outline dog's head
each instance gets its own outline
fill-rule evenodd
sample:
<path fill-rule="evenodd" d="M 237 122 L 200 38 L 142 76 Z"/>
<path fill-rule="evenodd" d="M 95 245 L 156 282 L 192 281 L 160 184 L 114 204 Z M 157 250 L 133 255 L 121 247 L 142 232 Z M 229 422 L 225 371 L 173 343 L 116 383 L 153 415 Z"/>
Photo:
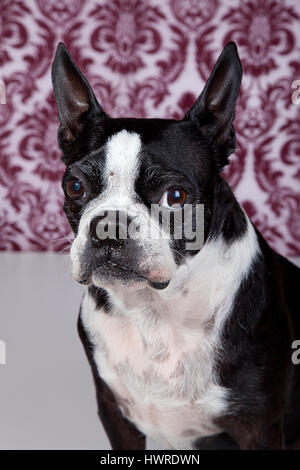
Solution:
<path fill-rule="evenodd" d="M 158 119 L 111 118 L 103 111 L 86 79 L 78 68 L 64 45 L 59 43 L 53 65 L 52 76 L 60 123 L 58 139 L 66 169 L 63 179 L 65 198 L 64 209 L 76 237 L 71 248 L 74 278 L 83 283 L 92 283 L 99 286 L 115 283 L 147 282 L 154 288 L 160 289 L 166 287 L 178 268 L 187 258 L 196 254 L 200 247 L 197 238 L 201 232 L 202 243 L 208 238 L 211 226 L 214 183 L 219 171 L 228 163 L 228 157 L 235 147 L 235 135 L 232 123 L 242 75 L 241 66 L 234 43 L 229 43 L 222 52 L 199 98 L 181 121 Z M 204 218 L 196 216 L 204 206 Z"/>

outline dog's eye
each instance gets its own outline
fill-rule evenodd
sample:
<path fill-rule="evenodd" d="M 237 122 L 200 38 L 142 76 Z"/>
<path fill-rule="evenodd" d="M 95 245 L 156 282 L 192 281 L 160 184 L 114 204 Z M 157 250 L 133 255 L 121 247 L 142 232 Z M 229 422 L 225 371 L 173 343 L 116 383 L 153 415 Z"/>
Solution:
<path fill-rule="evenodd" d="M 68 181 L 66 186 L 67 188 L 67 192 L 70 197 L 74 199 L 83 197 L 85 195 L 85 191 L 83 186 L 81 182 L 79 180 L 75 179 L 72 179 Z"/>
<path fill-rule="evenodd" d="M 171 208 L 175 209 L 178 208 L 182 208 L 186 202 L 188 198 L 188 196 L 186 192 L 182 189 L 178 188 L 171 188 L 165 192 L 159 203 L 160 205 Z"/>

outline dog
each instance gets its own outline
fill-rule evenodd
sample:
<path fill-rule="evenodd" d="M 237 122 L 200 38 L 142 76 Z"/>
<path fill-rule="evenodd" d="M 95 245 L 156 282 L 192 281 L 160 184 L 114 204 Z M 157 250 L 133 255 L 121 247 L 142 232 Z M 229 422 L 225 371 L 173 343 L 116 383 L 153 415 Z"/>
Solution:
<path fill-rule="evenodd" d="M 236 143 L 233 121 L 242 77 L 242 70 L 236 46 L 232 41 L 224 48 L 201 94 L 182 120 L 160 119 L 111 118 L 102 109 L 85 77 L 76 65 L 64 44 L 58 45 L 52 69 L 52 80 L 59 118 L 58 142 L 66 168 L 62 183 L 65 195 L 64 210 L 75 236 L 70 253 L 74 280 L 87 285 L 80 309 L 78 328 L 93 374 L 100 418 L 114 450 L 145 450 L 146 437 L 150 437 L 165 449 L 282 449 L 295 445 L 300 434 L 300 369 L 292 361 L 292 342 L 300 337 L 300 301 L 297 293 L 300 283 L 300 270 L 286 259 L 273 251 L 249 219 L 221 174 Z M 196 249 L 187 248 L 188 237 L 175 237 L 175 215 L 181 214 L 187 206 L 192 208 L 188 224 L 194 228 L 197 207 L 204 207 L 202 222 L 197 230 L 203 234 L 201 246 Z M 171 215 L 168 234 L 161 217 L 153 217 L 152 205 Z M 129 237 L 129 226 L 139 233 L 141 237 Z M 147 237 L 149 225 L 157 236 Z"/>

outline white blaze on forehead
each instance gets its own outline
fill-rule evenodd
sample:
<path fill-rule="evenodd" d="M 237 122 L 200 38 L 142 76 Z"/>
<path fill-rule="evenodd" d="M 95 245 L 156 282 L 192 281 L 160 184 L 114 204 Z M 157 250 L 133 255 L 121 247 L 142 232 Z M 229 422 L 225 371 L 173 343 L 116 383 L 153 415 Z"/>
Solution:
<path fill-rule="evenodd" d="M 140 136 L 136 133 L 123 130 L 110 137 L 106 145 L 106 154 L 105 177 L 108 181 L 108 188 L 117 190 L 117 192 L 133 194 L 134 190 L 134 185 L 139 168 L 139 155 L 142 145 Z"/>

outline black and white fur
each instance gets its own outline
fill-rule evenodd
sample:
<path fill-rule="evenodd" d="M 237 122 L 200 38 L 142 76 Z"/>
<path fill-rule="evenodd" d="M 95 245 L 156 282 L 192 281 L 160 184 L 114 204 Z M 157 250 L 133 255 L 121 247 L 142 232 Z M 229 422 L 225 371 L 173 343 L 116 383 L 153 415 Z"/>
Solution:
<path fill-rule="evenodd" d="M 114 449 L 145 449 L 145 436 L 151 437 L 167 449 L 224 448 L 259 449 L 278 449 L 294 443 L 300 434 L 300 373 L 291 361 L 292 341 L 300 337 L 300 303 L 295 293 L 300 279 L 299 270 L 271 249 L 249 220 L 220 173 L 235 147 L 235 136 L 232 123 L 242 75 L 241 67 L 235 45 L 231 43 L 224 49 L 200 97 L 181 121 L 157 119 L 110 118 L 99 105 L 87 81 L 73 61 L 65 46 L 59 44 L 53 66 L 53 84 L 61 124 L 58 138 L 66 168 L 62 184 L 66 194 L 64 209 L 76 236 L 71 249 L 74 279 L 88 285 L 80 310 L 79 331 L 94 375 L 100 416 Z M 190 205 L 204 204 L 204 246 L 196 252 L 186 250 L 184 240 L 176 240 L 170 232 L 168 237 L 152 239 L 146 237 L 146 227 L 150 224 L 159 235 L 159 223 L 151 219 L 150 204 L 164 204 L 166 191 L 173 187 L 181 187 L 188 194 Z M 125 211 L 143 236 L 138 240 L 99 242 L 92 233 L 93 223 L 105 211 Z M 75 178 L 85 187 L 84 197 L 74 200 L 67 194 L 67 182 Z"/>

